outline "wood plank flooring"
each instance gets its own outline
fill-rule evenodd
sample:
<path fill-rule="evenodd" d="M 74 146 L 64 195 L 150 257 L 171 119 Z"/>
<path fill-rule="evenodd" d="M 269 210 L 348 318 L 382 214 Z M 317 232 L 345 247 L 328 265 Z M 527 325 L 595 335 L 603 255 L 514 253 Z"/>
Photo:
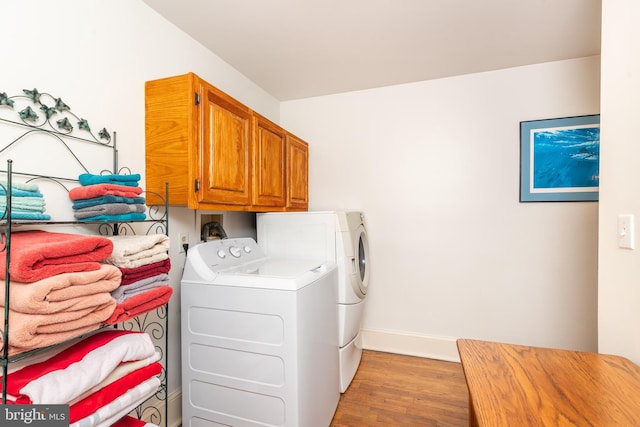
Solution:
<path fill-rule="evenodd" d="M 388 353 L 365 350 L 358 371 L 346 392 L 342 394 L 335 414 L 330 427 L 398 427 L 411 426 L 468 427 L 468 391 L 461 365 L 457 363 Z"/>

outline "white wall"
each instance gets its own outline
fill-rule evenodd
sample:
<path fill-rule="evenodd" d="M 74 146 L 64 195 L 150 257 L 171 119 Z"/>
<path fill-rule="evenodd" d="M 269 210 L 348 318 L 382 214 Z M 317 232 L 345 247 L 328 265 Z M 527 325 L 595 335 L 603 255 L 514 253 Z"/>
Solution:
<path fill-rule="evenodd" d="M 636 363 L 640 363 L 640 337 L 638 333 L 640 322 L 640 263 L 639 241 L 637 237 L 640 212 L 640 170 L 638 163 L 640 148 L 637 126 L 640 107 L 640 31 L 637 24 L 640 18 L 640 3 L 632 0 L 612 1 L 604 0 L 602 6 L 602 90 L 601 113 L 601 197 L 599 217 L 599 332 L 599 351 L 604 353 L 619 354 L 627 357 Z M 622 249 L 617 246 L 617 218 L 618 214 L 635 214 L 636 250 Z"/>
<path fill-rule="evenodd" d="M 138 0 L 61 0 L 56 3 L 28 0 L 0 4 L 4 36 L 1 43 L 0 92 L 14 93 L 33 87 L 61 96 L 77 111 L 118 131 L 122 164 L 144 173 L 144 80 L 193 71 L 228 93 L 277 122 L 308 140 L 311 146 L 310 196 L 312 209 L 360 208 L 366 213 L 371 249 L 372 279 L 365 324 L 369 345 L 448 358 L 452 356 L 452 338 L 468 337 L 589 350 L 596 349 L 597 239 L 598 207 L 597 203 L 518 203 L 519 121 L 599 113 L 599 58 L 594 57 L 283 103 L 281 108 L 277 101 Z M 179 291 L 171 308 L 169 393 L 179 387 Z M 171 209 L 171 235 L 187 231 L 194 241 L 196 218 L 191 210 Z M 177 290 L 184 258 L 173 245 L 172 252 L 172 283 Z M 230 222 L 241 233 L 249 232 L 246 216 L 233 214 Z M 614 207 L 616 212 L 638 207 L 627 205 Z M 610 302 L 611 313 L 624 295 Z M 637 320 L 628 309 L 626 319 Z M 388 339 L 399 337 L 393 347 Z"/>
<path fill-rule="evenodd" d="M 36 89 L 60 97 L 78 113 L 99 129 L 103 127 L 117 131 L 121 166 L 128 166 L 135 173 L 144 173 L 144 81 L 192 71 L 276 122 L 279 118 L 279 102 L 163 18 L 139 0 L 61 0 L 54 2 L 27 0 L 0 3 L 3 33 L 0 46 L 0 92 L 6 92 L 9 96 L 21 94 L 23 89 Z M 169 345 L 169 393 L 180 387 L 179 284 L 185 255 L 177 253 L 178 245 L 173 245 L 170 253 L 172 261 L 172 281 L 175 291 L 170 308 Z M 194 241 L 198 240 L 193 212 L 179 207 L 171 210 L 170 237 L 174 240 L 178 232 L 187 232 Z M 230 214 L 227 223 L 231 225 L 229 232 L 245 233 L 246 214 Z M 52 211 L 69 204 L 68 200 L 58 202 L 48 199 Z M 0 125 L 0 138 L 4 132 Z"/>
<path fill-rule="evenodd" d="M 288 102 L 281 105 L 281 123 L 310 142 L 310 209 L 357 209 L 365 212 L 370 246 L 371 281 L 364 324 L 364 347 L 453 359 L 457 359 L 454 338 L 464 337 L 583 350 L 597 349 L 597 229 L 598 207 L 596 202 L 519 204 L 519 121 L 599 113 L 599 56 Z"/>

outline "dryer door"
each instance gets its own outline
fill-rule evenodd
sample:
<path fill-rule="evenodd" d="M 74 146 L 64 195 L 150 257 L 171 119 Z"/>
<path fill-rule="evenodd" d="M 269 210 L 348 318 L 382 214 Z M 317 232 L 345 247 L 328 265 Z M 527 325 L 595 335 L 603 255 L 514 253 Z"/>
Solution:
<path fill-rule="evenodd" d="M 369 251 L 368 241 L 365 228 L 363 224 L 360 224 L 354 235 L 355 253 L 355 260 L 357 276 L 358 289 L 354 289 L 355 292 L 363 298 L 366 294 L 368 289 L 370 273 L 370 266 L 368 265 Z"/>

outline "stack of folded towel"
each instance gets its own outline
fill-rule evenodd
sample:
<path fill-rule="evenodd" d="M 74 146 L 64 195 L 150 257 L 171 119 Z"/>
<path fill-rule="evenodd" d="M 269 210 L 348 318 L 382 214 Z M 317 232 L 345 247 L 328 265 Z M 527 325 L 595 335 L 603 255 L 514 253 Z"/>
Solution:
<path fill-rule="evenodd" d="M 12 219 L 25 220 L 50 220 L 51 216 L 45 213 L 45 203 L 44 198 L 37 185 L 32 183 L 12 183 L 11 189 L 12 203 L 11 213 Z M 0 212 L 2 212 L 2 217 L 6 219 L 7 201 L 7 188 L 8 184 L 5 182 L 0 182 Z"/>
<path fill-rule="evenodd" d="M 113 313 L 117 305 L 110 293 L 121 284 L 121 271 L 114 266 L 102 262 L 112 254 L 114 244 L 106 237 L 49 232 L 38 230 L 31 230 L 11 233 L 11 262 L 8 267 L 10 276 L 8 350 L 10 355 L 59 343 L 82 334 L 99 328 Z M 0 259 L 0 280 L 6 280 L 6 260 L 3 255 Z M 5 286 L 0 286 L 0 310 L 4 310 Z M 0 336 L 0 348 L 5 344 Z"/>
<path fill-rule="evenodd" d="M 119 268 L 124 279 L 118 288 L 114 289 L 111 293 L 117 304 L 115 309 L 110 318 L 106 320 L 105 324 L 114 324 L 122 322 L 159 307 L 168 302 L 172 294 L 173 290 L 169 283 L 170 258 L 168 254 L 169 246 L 169 236 L 154 233 L 153 235 L 134 235 L 112 236 L 107 237 L 113 242 L 113 251 L 111 256 L 104 261 Z"/>
<path fill-rule="evenodd" d="M 43 351 L 34 358 L 26 359 L 13 363 L 7 376 L 7 402 L 22 404 L 69 404 L 69 424 L 74 427 L 120 426 L 135 426 L 148 425 L 127 417 L 128 413 L 159 390 L 162 366 L 159 361 L 161 356 L 147 333 L 112 329 L 102 329 L 89 336 Z"/>
<path fill-rule="evenodd" d="M 100 175 L 86 174 L 80 174 L 79 179 L 81 186 L 74 188 L 69 192 L 69 196 L 73 203 L 74 217 L 79 221 L 141 221 L 146 219 L 146 212 L 145 198 L 141 196 L 143 190 L 139 186 L 140 174 L 134 174 L 123 175 L 117 174 Z"/>

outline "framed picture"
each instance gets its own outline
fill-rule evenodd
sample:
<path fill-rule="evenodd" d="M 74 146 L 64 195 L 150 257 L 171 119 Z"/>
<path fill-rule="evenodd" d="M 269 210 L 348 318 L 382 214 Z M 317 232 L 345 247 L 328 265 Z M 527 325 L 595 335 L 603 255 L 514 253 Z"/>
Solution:
<path fill-rule="evenodd" d="M 567 201 L 597 201 L 599 184 L 600 132 L 600 115 L 587 115 L 583 116 L 520 122 L 521 155 L 520 174 L 520 202 Z"/>

